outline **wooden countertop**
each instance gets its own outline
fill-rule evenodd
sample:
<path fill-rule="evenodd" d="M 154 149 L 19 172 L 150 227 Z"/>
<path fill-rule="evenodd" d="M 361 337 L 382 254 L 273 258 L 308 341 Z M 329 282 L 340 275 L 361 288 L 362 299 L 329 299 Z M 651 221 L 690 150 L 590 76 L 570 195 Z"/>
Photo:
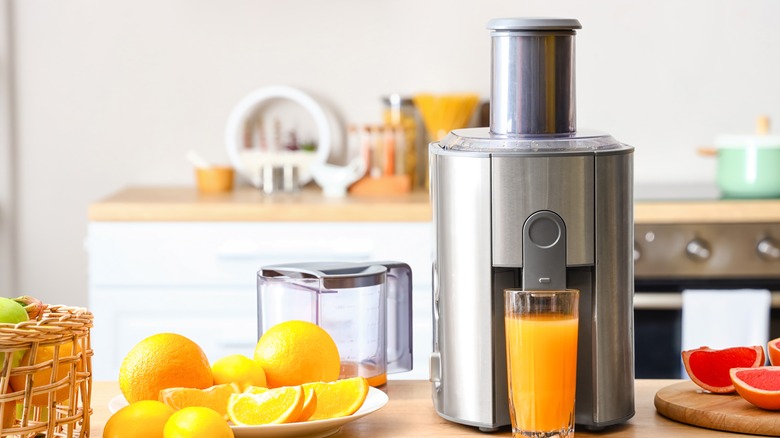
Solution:
<path fill-rule="evenodd" d="M 431 221 L 431 211 L 427 192 L 418 192 L 406 195 L 362 197 L 326 198 L 317 190 L 304 190 L 294 194 L 276 194 L 268 196 L 253 187 L 241 187 L 231 192 L 222 194 L 200 194 L 196 189 L 188 187 L 129 187 L 89 206 L 89 220 L 94 221 L 254 221 L 269 222 L 286 221 L 290 222 L 397 221 Z"/>
<path fill-rule="evenodd" d="M 494 434 L 483 434 L 475 428 L 457 424 L 444 420 L 435 413 L 431 398 L 431 387 L 427 381 L 400 381 L 390 380 L 386 387 L 389 398 L 388 404 L 376 412 L 344 426 L 334 437 L 372 437 L 376 438 L 391 437 L 455 437 L 459 436 L 492 437 L 509 437 L 512 433 L 507 429 Z M 654 407 L 653 400 L 657 390 L 678 381 L 674 380 L 637 380 L 636 385 L 636 415 L 625 424 L 612 427 L 597 433 L 576 429 L 577 438 L 594 437 L 627 438 L 656 436 L 692 438 L 702 437 L 741 436 L 747 435 L 722 432 L 691 426 L 666 419 L 657 413 Z M 100 438 L 106 421 L 110 415 L 107 406 L 110 399 L 120 393 L 117 382 L 93 382 L 92 401 L 93 412 L 90 423 L 91 436 Z"/>
<path fill-rule="evenodd" d="M 89 208 L 89 220 L 94 221 L 183 221 L 336 222 L 400 222 L 424 222 L 432 220 L 428 192 L 415 192 L 408 195 L 332 198 L 323 197 L 319 190 L 304 190 L 295 194 L 276 194 L 268 197 L 253 187 L 240 187 L 231 193 L 208 195 L 200 194 L 192 187 L 129 187 L 94 203 Z M 635 201 L 634 221 L 638 224 L 693 223 L 727 223 L 732 222 L 773 223 L 780 222 L 780 199 L 762 200 L 652 201 Z"/>

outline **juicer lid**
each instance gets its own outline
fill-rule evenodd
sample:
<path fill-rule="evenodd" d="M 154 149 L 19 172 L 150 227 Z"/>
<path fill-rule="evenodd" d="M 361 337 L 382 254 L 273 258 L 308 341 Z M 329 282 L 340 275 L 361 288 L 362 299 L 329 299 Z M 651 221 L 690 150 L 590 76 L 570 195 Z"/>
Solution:
<path fill-rule="evenodd" d="M 576 154 L 600 152 L 618 153 L 624 151 L 630 151 L 634 149 L 618 141 L 609 135 L 598 131 L 580 131 L 569 134 L 541 135 L 533 136 L 501 135 L 493 133 L 487 128 L 466 128 L 452 131 L 436 145 L 445 150 L 479 152 L 502 153 L 549 153 L 553 154 L 564 153 Z"/>
<path fill-rule="evenodd" d="M 263 266 L 258 273 L 259 277 L 273 278 L 286 277 L 292 279 L 308 279 L 320 281 L 325 289 L 341 289 L 374 286 L 384 283 L 386 279 L 387 267 L 380 264 L 375 264 L 340 262 L 304 262 L 279 265 Z"/>
<path fill-rule="evenodd" d="M 518 17 L 514 18 L 501 18 L 493 19 L 488 22 L 487 28 L 493 30 L 526 31 L 541 30 L 545 31 L 554 30 L 567 30 L 582 29 L 581 23 L 577 19 L 561 18 L 539 17 Z"/>

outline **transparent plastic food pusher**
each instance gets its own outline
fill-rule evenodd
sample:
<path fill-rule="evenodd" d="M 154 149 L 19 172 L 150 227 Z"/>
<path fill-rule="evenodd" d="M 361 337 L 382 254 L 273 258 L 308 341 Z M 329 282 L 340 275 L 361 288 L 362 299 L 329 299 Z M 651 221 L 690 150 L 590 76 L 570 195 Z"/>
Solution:
<path fill-rule="evenodd" d="M 341 358 L 341 378 L 360 376 L 366 377 L 371 386 L 380 386 L 386 383 L 388 373 L 412 370 L 412 270 L 406 263 L 394 262 L 353 263 L 343 262 L 309 262 L 267 266 L 258 271 L 258 336 L 280 322 L 291 320 L 309 321 L 325 329 L 335 339 Z"/>

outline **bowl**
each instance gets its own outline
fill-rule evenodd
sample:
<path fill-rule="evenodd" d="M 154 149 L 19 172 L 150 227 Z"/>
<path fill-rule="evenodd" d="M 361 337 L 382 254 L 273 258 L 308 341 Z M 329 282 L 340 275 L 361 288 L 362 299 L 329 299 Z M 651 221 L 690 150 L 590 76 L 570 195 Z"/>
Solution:
<path fill-rule="evenodd" d="M 234 168 L 226 166 L 213 166 L 204 168 L 196 168 L 196 181 L 199 192 L 204 193 L 223 193 L 232 191 L 234 180 Z"/>

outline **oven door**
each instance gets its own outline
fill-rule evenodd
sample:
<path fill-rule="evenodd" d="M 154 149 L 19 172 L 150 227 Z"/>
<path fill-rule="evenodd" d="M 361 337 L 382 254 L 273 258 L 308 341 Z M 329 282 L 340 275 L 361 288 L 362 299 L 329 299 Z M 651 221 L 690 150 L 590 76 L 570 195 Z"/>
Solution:
<path fill-rule="evenodd" d="M 682 291 L 688 289 L 769 289 L 771 293 L 770 328 L 769 339 L 780 338 L 780 280 L 719 280 L 715 281 L 691 280 L 674 280 L 665 281 L 636 279 L 635 284 L 634 309 L 635 339 L 635 375 L 637 379 L 663 378 L 673 379 L 686 378 L 681 359 L 682 343 Z"/>

